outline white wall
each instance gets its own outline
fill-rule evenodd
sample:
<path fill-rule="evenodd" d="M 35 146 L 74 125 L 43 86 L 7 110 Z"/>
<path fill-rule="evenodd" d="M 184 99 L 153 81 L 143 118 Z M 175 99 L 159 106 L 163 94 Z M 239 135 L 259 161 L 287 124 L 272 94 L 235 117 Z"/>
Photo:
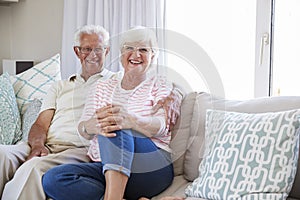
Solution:
<path fill-rule="evenodd" d="M 63 20 L 63 0 L 19 0 L 19 3 L 4 4 L 0 4 L 0 61 L 0 73 L 2 73 L 2 59 L 29 59 L 34 60 L 35 64 L 44 60 L 56 54 L 61 52 L 62 28 Z"/>

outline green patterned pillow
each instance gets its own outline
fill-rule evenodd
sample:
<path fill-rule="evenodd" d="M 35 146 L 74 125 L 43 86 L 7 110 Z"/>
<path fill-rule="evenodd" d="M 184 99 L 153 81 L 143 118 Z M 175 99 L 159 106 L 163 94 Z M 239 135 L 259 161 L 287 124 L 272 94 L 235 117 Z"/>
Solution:
<path fill-rule="evenodd" d="M 188 186 L 185 192 L 188 196 L 209 199 L 253 199 L 285 199 L 290 191 L 294 180 L 297 168 L 299 141 L 299 118 L 300 110 L 293 110 L 280 112 L 253 114 L 230 112 L 215 110 L 207 110 L 206 117 L 205 141 L 206 146 L 204 158 L 199 167 L 199 177 L 194 180 L 192 184 Z"/>
<path fill-rule="evenodd" d="M 42 103 L 39 99 L 35 99 L 31 102 L 30 102 L 25 112 L 22 116 L 21 118 L 22 120 L 22 141 L 27 141 L 28 139 L 28 135 L 32 125 L 36 120 L 39 114 L 39 113 Z"/>
<path fill-rule="evenodd" d="M 9 75 L 8 73 L 4 73 L 4 74 L 0 76 L 0 144 L 13 144 L 17 142 L 17 138 L 22 136 L 21 135 L 21 123 L 20 116 L 16 101 L 14 90 L 10 81 Z"/>

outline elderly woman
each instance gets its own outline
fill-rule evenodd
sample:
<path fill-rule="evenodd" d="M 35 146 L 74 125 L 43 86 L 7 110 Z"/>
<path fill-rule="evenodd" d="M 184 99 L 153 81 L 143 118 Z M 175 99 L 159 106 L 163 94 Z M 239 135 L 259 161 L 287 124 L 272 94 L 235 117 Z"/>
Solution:
<path fill-rule="evenodd" d="M 94 161 L 89 163 L 63 165 L 52 169 L 43 176 L 43 184 L 46 194 L 55 200 L 64 199 L 95 199 L 99 200 L 104 195 L 104 200 L 119 199 L 138 199 L 142 197 L 151 198 L 166 189 L 171 183 L 173 179 L 173 168 L 171 160 L 169 144 L 171 137 L 168 121 L 175 121 L 169 119 L 163 108 L 153 114 L 153 106 L 162 99 L 167 97 L 172 89 L 171 85 L 167 83 L 165 79 L 157 75 L 154 63 L 158 48 L 155 34 L 149 28 L 139 27 L 123 33 L 120 47 L 121 53 L 121 62 L 125 72 L 117 74 L 114 78 L 104 81 L 99 80 L 88 97 L 78 128 L 79 134 L 92 141 L 87 155 Z"/>

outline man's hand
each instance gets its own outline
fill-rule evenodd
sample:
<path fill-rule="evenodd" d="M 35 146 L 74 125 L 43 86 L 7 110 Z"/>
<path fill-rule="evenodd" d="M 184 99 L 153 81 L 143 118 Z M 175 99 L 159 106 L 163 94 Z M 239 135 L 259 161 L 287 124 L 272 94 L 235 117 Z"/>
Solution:
<path fill-rule="evenodd" d="M 45 156 L 49 154 L 49 150 L 44 146 L 37 146 L 32 148 L 30 153 L 28 157 L 27 156 L 26 161 L 29 160 L 34 157 L 40 157 Z"/>
<path fill-rule="evenodd" d="M 180 107 L 183 97 L 183 96 L 177 89 L 173 89 L 170 94 L 170 95 L 165 98 L 166 99 L 159 100 L 155 106 L 153 108 L 153 113 L 155 113 L 162 107 L 165 111 L 167 115 L 168 123 L 170 127 L 169 129 L 171 130 L 175 124 L 177 119 L 180 115 Z"/>
<path fill-rule="evenodd" d="M 30 130 L 28 139 L 28 143 L 31 147 L 31 151 L 29 155 L 26 160 L 28 160 L 34 157 L 40 157 L 45 156 L 49 154 L 49 150 L 45 147 L 45 142 L 46 144 L 48 130 L 50 126 L 52 119 L 54 115 L 55 111 L 54 109 L 49 109 L 40 113 L 36 120 L 33 124 Z"/>

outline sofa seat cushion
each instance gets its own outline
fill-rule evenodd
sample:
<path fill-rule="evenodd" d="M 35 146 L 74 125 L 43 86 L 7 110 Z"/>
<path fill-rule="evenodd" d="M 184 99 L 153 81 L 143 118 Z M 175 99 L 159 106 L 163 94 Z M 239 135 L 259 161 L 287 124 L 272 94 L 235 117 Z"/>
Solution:
<path fill-rule="evenodd" d="M 181 197 L 185 197 L 185 193 L 184 192 L 186 187 L 190 184 L 183 176 L 184 175 L 178 175 L 180 176 L 175 176 L 171 186 L 169 187 L 164 191 L 157 196 L 151 199 L 156 200 L 158 200 L 162 198 L 162 197 L 171 196 Z"/>
<path fill-rule="evenodd" d="M 210 94 L 202 92 L 198 94 L 194 106 L 193 114 L 191 120 L 190 132 L 188 142 L 186 145 L 187 149 L 185 154 L 184 165 L 184 176 L 188 181 L 192 181 L 198 177 L 198 169 L 199 165 L 202 160 L 204 151 L 205 127 L 206 109 L 213 109 L 240 112 L 255 113 L 274 112 L 295 109 L 300 109 L 300 96 L 293 96 L 271 97 L 259 98 L 247 100 L 230 100 L 213 96 Z M 292 189 L 289 196 L 300 199 L 300 190 Z M 300 163 L 298 161 L 298 169 L 294 183 L 299 183 Z"/>

